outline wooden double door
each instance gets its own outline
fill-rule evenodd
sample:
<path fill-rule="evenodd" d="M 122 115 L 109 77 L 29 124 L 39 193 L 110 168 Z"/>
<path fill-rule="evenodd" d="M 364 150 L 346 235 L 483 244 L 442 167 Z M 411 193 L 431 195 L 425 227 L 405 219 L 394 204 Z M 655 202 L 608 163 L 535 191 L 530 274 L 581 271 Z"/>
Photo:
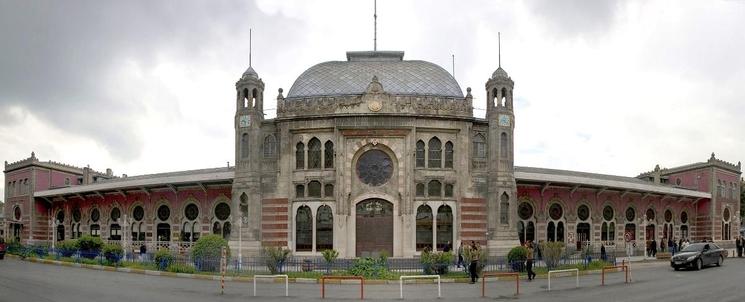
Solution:
<path fill-rule="evenodd" d="M 369 199 L 361 202 L 356 205 L 356 257 L 363 257 L 376 256 L 385 251 L 388 256 L 393 256 L 393 204 L 383 199 Z"/>

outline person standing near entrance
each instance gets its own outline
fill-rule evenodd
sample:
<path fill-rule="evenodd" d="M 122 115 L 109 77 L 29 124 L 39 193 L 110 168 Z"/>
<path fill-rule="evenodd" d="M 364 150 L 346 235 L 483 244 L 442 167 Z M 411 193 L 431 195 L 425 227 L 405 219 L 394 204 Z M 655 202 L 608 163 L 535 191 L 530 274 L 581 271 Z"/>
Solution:
<path fill-rule="evenodd" d="M 534 271 L 533 273 L 532 267 L 533 269 L 534 254 L 534 250 L 532 241 L 528 241 L 527 248 L 527 253 L 526 266 L 528 278 L 528 281 L 532 281 L 535 277 L 536 275 Z"/>
<path fill-rule="evenodd" d="M 738 257 L 742 257 L 744 247 L 745 243 L 743 238 L 742 236 L 738 236 L 736 240 L 736 248 Z"/>
<path fill-rule="evenodd" d="M 651 244 L 651 249 L 650 251 L 651 257 L 656 258 L 657 248 L 657 243 L 655 239 L 653 237 Z"/>

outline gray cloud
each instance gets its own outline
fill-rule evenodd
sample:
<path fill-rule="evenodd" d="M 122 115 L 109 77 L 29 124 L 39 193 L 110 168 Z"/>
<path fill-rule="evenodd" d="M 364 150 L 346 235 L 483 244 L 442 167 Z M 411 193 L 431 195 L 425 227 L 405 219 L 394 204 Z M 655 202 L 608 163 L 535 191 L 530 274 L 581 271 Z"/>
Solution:
<path fill-rule="evenodd" d="M 611 26 L 616 16 L 616 13 L 619 8 L 619 0 L 568 0 L 564 1 L 546 0 L 525 0 L 526 7 L 542 21 L 544 25 L 549 31 L 566 35 L 587 37 L 607 31 Z"/>
<path fill-rule="evenodd" d="M 244 39 L 251 25 L 269 21 L 269 17 L 260 14 L 251 1 L 217 1 L 213 2 L 195 1 L 71 1 L 5 1 L 0 4 L 0 49 L 0 112 L 6 112 L 12 106 L 21 106 L 43 120 L 62 130 L 91 138 L 104 145 L 114 157 L 125 160 L 137 158 L 141 150 L 142 134 L 133 129 L 131 119 L 144 111 L 142 100 L 130 99 L 122 95 L 138 95 L 134 93 L 118 94 L 111 82 L 113 71 L 127 59 L 147 68 L 154 64 L 160 55 L 165 53 L 183 62 L 195 61 L 214 54 L 214 44 L 234 40 L 236 48 L 221 49 L 224 53 L 217 56 L 233 57 L 248 47 Z M 177 113 L 178 96 L 158 101 L 170 103 Z M 240 65 L 237 70 L 246 68 Z"/>

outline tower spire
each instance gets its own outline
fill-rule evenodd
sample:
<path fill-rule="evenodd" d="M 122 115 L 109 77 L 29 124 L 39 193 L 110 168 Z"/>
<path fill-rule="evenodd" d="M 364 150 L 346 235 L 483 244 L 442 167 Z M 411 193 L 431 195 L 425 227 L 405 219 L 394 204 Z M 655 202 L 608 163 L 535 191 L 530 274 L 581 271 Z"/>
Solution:
<path fill-rule="evenodd" d="M 377 0 L 374 0 L 374 51 L 377 51 Z"/>
<path fill-rule="evenodd" d="M 502 68 L 501 67 L 501 32 L 498 32 L 498 67 Z"/>
<path fill-rule="evenodd" d="M 455 58 L 454 54 L 451 54 L 452 58 L 452 75 L 454 79 L 455 77 Z"/>
<path fill-rule="evenodd" d="M 252 62 L 252 30 L 250 27 L 249 32 L 249 67 L 251 67 Z"/>

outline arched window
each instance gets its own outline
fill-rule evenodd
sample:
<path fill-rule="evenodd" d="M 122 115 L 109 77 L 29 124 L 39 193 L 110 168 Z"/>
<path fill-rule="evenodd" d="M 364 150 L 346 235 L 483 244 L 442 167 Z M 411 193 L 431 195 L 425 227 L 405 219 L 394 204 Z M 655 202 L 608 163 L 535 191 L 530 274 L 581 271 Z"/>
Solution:
<path fill-rule="evenodd" d="M 274 158 L 276 155 L 276 138 L 272 135 L 268 135 L 264 138 L 263 153 L 263 154 L 265 158 Z"/>
<path fill-rule="evenodd" d="M 296 251 L 300 252 L 303 251 L 312 251 L 312 231 L 313 233 L 312 224 L 312 214 L 310 208 L 306 206 L 302 206 L 297 210 L 296 221 Z"/>
<path fill-rule="evenodd" d="M 603 223 L 600 232 L 600 241 L 615 241 L 615 236 L 613 235 L 615 226 L 613 222 L 613 217 L 615 214 L 611 206 L 604 206 L 603 209 Z"/>
<path fill-rule="evenodd" d="M 503 191 L 503 193 L 500 197 L 500 223 L 503 224 L 508 224 L 509 222 L 509 197 L 507 193 Z"/>
<path fill-rule="evenodd" d="M 688 220 L 688 216 L 687 212 L 683 211 L 680 215 L 681 226 L 680 227 L 681 234 L 681 238 L 686 239 L 689 237 Z"/>
<path fill-rule="evenodd" d="M 523 243 L 528 240 L 535 241 L 535 235 L 534 212 L 533 206 L 527 202 L 521 202 L 518 208 L 517 216 L 520 220 L 518 223 L 518 236 L 521 243 Z"/>
<path fill-rule="evenodd" d="M 416 196 L 419 197 L 424 197 L 425 195 L 425 185 L 422 183 L 417 183 L 416 186 Z"/>
<path fill-rule="evenodd" d="M 492 99 L 491 98 L 492 104 L 492 106 L 501 106 L 501 105 L 498 98 L 498 91 L 495 87 L 492 91 L 491 95 Z"/>
<path fill-rule="evenodd" d="M 333 249 L 333 217 L 331 207 L 324 205 L 319 207 L 317 212 L 316 231 L 316 251 L 322 251 L 328 249 Z"/>
<path fill-rule="evenodd" d="M 416 144 L 416 167 L 425 167 L 425 144 L 422 140 L 418 140 Z"/>
<path fill-rule="evenodd" d="M 500 154 L 501 158 L 508 158 L 509 146 L 508 137 L 506 133 L 502 132 L 500 136 Z"/>
<path fill-rule="evenodd" d="M 257 104 L 258 93 L 257 89 L 253 89 L 252 92 L 252 106 L 255 107 L 259 104 Z"/>
<path fill-rule="evenodd" d="M 453 235 L 453 220 L 452 209 L 448 205 L 443 205 L 438 208 L 437 217 L 437 250 L 443 250 L 448 244 L 452 249 Z"/>
<path fill-rule="evenodd" d="M 321 142 L 316 138 L 314 138 L 309 141 L 308 146 L 308 169 L 321 169 Z"/>
<path fill-rule="evenodd" d="M 199 209 L 197 205 L 193 203 L 189 203 L 184 209 L 184 217 L 186 221 L 184 223 L 181 232 L 181 240 L 185 242 L 195 242 L 199 237 L 199 233 L 197 228 L 194 228 L 199 215 Z"/>
<path fill-rule="evenodd" d="M 248 135 L 247 133 L 243 133 L 241 137 L 241 158 L 247 158 L 249 155 L 249 142 Z"/>
<path fill-rule="evenodd" d="M 213 224 L 213 234 L 222 235 L 224 239 L 228 240 L 230 238 L 231 228 L 230 222 L 229 222 L 231 214 L 231 209 L 229 204 L 225 202 L 220 202 L 215 206 L 214 211 L 214 219 L 216 220 Z"/>
<path fill-rule="evenodd" d="M 296 185 L 296 198 L 304 198 L 305 196 L 305 189 L 304 185 L 300 184 Z"/>
<path fill-rule="evenodd" d="M 452 143 L 448 141 L 445 145 L 445 150 L 444 167 L 447 168 L 453 168 L 453 155 L 454 157 L 453 150 L 453 145 Z"/>
<path fill-rule="evenodd" d="M 132 212 L 132 216 L 135 221 L 132 225 L 132 236 L 133 240 L 144 241 L 145 239 L 145 231 L 142 227 L 143 223 L 142 221 L 144 217 L 144 208 L 138 205 L 134 208 Z"/>
<path fill-rule="evenodd" d="M 308 183 L 308 197 L 320 198 L 321 196 L 321 183 L 318 181 L 312 181 Z"/>
<path fill-rule="evenodd" d="M 562 206 L 558 203 L 554 203 L 550 205 L 548 210 L 548 214 L 550 221 L 547 227 L 547 241 L 555 241 L 564 242 L 564 229 L 563 214 L 563 210 Z"/>
<path fill-rule="evenodd" d="M 100 226 L 98 222 L 100 218 L 100 212 L 98 208 L 94 208 L 91 212 L 90 220 L 91 220 L 93 224 L 91 224 L 90 228 L 90 232 L 91 236 L 98 237 L 100 236 Z"/>
<path fill-rule="evenodd" d="M 454 188 L 453 184 L 448 184 L 450 183 L 446 184 L 445 183 L 444 190 L 444 196 L 447 197 L 453 197 L 453 188 Z"/>
<path fill-rule="evenodd" d="M 325 184 L 324 187 L 324 197 L 334 197 L 334 185 L 332 184 Z"/>
<path fill-rule="evenodd" d="M 428 156 L 429 154 L 428 163 L 428 168 L 442 168 L 441 161 L 441 156 L 442 150 L 441 141 L 436 137 L 434 137 L 428 141 L 428 151 L 429 149 Z"/>
<path fill-rule="evenodd" d="M 501 104 L 506 106 L 507 104 L 507 92 L 506 88 L 502 88 L 500 102 Z"/>
<path fill-rule="evenodd" d="M 56 232 L 57 232 L 56 239 L 57 241 L 61 241 L 65 239 L 64 217 L 65 219 L 64 211 L 61 210 L 57 212 L 56 219 L 56 223 L 58 224 Z"/>
<path fill-rule="evenodd" d="M 324 168 L 333 168 L 334 166 L 334 144 L 330 140 L 325 143 L 324 148 Z"/>
<path fill-rule="evenodd" d="M 428 196 L 431 197 L 438 197 L 442 196 L 441 187 L 441 182 L 437 180 L 431 180 L 428 184 Z"/>
<path fill-rule="evenodd" d="M 244 88 L 243 91 L 243 108 L 248 108 L 249 96 L 248 89 Z"/>
<path fill-rule="evenodd" d="M 296 146 L 296 169 L 304 169 L 305 167 L 305 147 L 303 143 L 299 142 Z"/>
<path fill-rule="evenodd" d="M 239 199 L 240 201 L 240 211 L 242 218 L 242 223 L 244 223 L 244 224 L 248 222 L 248 198 L 246 194 L 247 193 L 242 193 Z"/>
<path fill-rule="evenodd" d="M 416 250 L 421 251 L 427 248 L 431 249 L 433 242 L 433 218 L 432 209 L 427 205 L 422 205 L 417 208 L 416 221 Z"/>
<path fill-rule="evenodd" d="M 485 159 L 487 154 L 486 149 L 485 137 L 481 134 L 476 134 L 473 139 L 473 157 L 476 159 Z"/>
<path fill-rule="evenodd" d="M 730 218 L 731 220 L 729 208 L 725 208 L 723 212 L 722 219 L 722 240 L 731 240 L 731 231 L 730 227 L 731 223 Z"/>

